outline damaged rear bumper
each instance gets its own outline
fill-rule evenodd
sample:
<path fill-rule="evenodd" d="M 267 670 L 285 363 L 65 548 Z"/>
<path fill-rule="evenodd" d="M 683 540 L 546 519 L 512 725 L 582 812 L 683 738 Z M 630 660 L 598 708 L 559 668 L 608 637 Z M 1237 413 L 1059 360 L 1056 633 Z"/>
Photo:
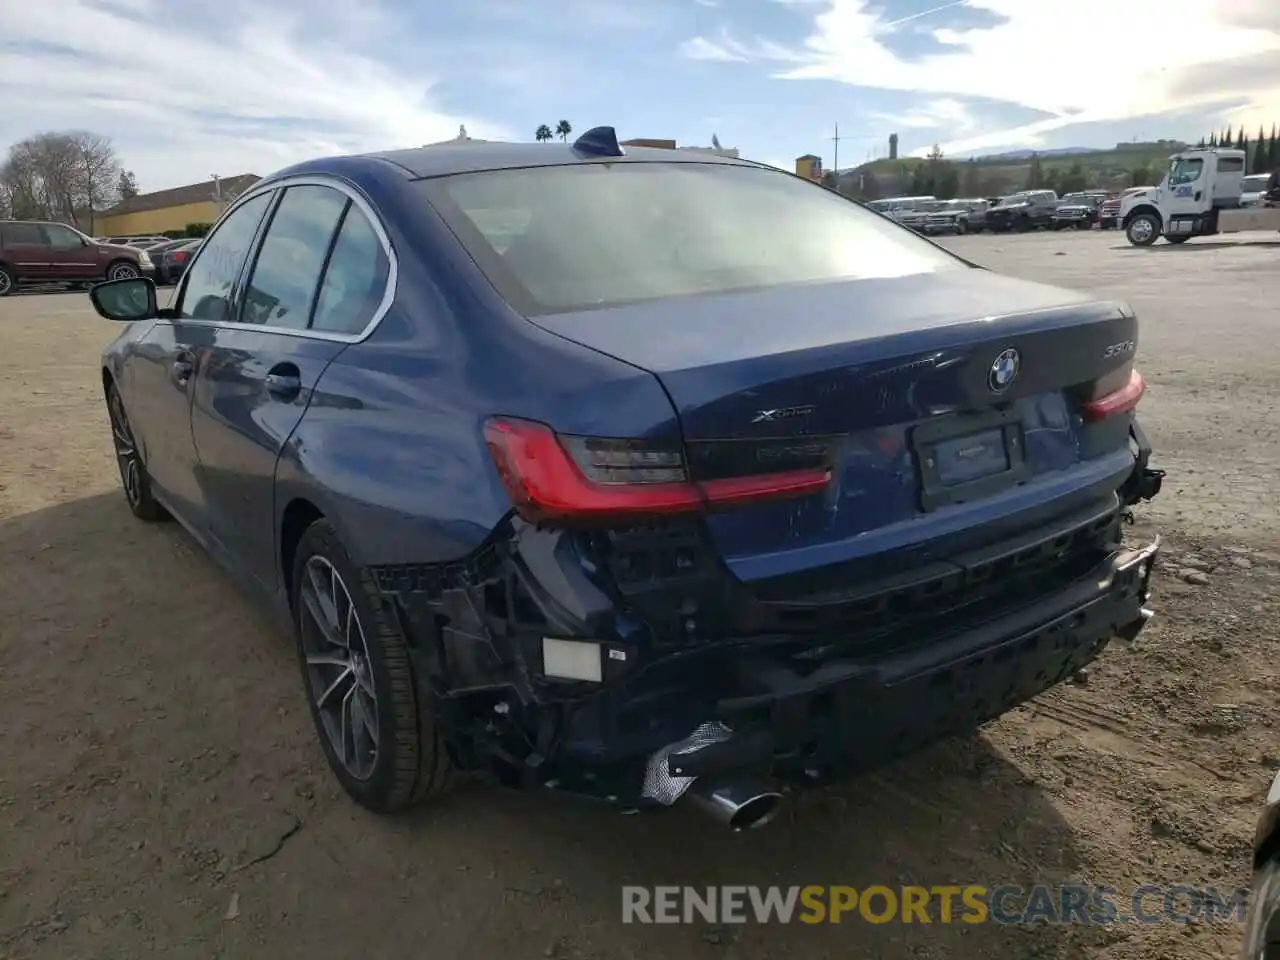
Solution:
<path fill-rule="evenodd" d="M 1135 637 L 1151 615 L 1145 608 L 1152 569 L 1160 548 L 1158 539 L 1142 547 L 1119 552 L 1092 577 L 1048 601 L 938 643 L 923 645 L 875 663 L 833 660 L 804 677 L 780 663 L 762 659 L 742 661 L 739 681 L 743 694 L 719 701 L 715 714 L 732 735 L 670 759 L 669 774 L 693 779 L 754 771 L 818 782 L 874 767 L 940 738 L 966 732 L 1047 690 L 1093 660 L 1114 636 Z"/>

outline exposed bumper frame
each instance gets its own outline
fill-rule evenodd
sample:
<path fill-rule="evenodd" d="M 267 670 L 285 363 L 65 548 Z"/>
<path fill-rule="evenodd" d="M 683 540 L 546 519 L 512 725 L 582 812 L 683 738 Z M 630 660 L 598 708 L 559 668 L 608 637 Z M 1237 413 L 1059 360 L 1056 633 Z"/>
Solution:
<path fill-rule="evenodd" d="M 678 759 L 670 771 L 679 776 L 702 776 L 757 771 L 801 773 L 807 780 L 820 780 L 878 764 L 931 741 L 971 729 L 1055 685 L 1094 659 L 1114 636 L 1134 637 L 1150 615 L 1144 606 L 1160 542 L 1158 538 L 1145 546 L 1118 552 L 1092 576 L 1053 598 L 1051 606 L 1022 610 L 939 643 L 924 645 L 879 662 L 829 661 L 804 678 L 775 661 L 743 662 L 743 682 L 761 692 L 718 702 L 716 716 L 734 729 L 734 736 Z"/>

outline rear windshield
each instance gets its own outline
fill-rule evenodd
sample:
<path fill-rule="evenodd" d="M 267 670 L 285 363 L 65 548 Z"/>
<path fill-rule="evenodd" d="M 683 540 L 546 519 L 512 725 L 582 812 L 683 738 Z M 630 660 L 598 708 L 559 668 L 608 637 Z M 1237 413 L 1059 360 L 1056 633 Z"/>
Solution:
<path fill-rule="evenodd" d="M 505 298 L 526 315 L 578 311 L 632 302 L 814 282 L 904 276 L 968 267 L 965 263 L 893 223 L 832 192 L 776 170 L 718 164 L 660 162 L 555 166 L 465 174 L 419 181 L 427 196 Z"/>

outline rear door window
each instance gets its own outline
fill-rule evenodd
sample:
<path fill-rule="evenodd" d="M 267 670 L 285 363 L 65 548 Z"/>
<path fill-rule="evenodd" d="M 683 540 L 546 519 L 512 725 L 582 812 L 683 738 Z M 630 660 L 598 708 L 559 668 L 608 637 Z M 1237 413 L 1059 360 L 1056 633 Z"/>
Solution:
<path fill-rule="evenodd" d="M 269 224 L 243 297 L 240 322 L 292 329 L 305 329 L 308 324 L 325 260 L 349 200 L 345 194 L 330 187 L 317 185 L 298 185 L 287 188 Z"/>

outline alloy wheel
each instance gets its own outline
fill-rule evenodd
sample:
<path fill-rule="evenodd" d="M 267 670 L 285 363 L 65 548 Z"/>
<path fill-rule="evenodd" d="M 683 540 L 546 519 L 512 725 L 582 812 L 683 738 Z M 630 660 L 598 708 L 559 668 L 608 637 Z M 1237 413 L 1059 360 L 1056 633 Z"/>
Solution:
<path fill-rule="evenodd" d="M 301 637 L 311 695 L 326 735 L 339 762 L 350 776 L 360 781 L 371 778 L 378 759 L 379 728 L 378 703 L 364 629 L 346 584 L 334 565 L 321 555 L 312 555 L 306 564 L 300 588 Z"/>
<path fill-rule="evenodd" d="M 140 504 L 142 494 L 141 465 L 139 456 L 118 389 L 111 389 L 108 406 L 113 438 L 113 444 L 124 491 L 129 504 L 136 508 Z"/>
<path fill-rule="evenodd" d="M 131 265 L 127 264 L 119 264 L 111 269 L 110 279 L 114 280 L 131 279 L 138 277 L 140 275 L 137 269 Z"/>
<path fill-rule="evenodd" d="M 12 290 L 13 281 L 7 271 L 0 269 L 0 296 L 8 295 Z"/>

